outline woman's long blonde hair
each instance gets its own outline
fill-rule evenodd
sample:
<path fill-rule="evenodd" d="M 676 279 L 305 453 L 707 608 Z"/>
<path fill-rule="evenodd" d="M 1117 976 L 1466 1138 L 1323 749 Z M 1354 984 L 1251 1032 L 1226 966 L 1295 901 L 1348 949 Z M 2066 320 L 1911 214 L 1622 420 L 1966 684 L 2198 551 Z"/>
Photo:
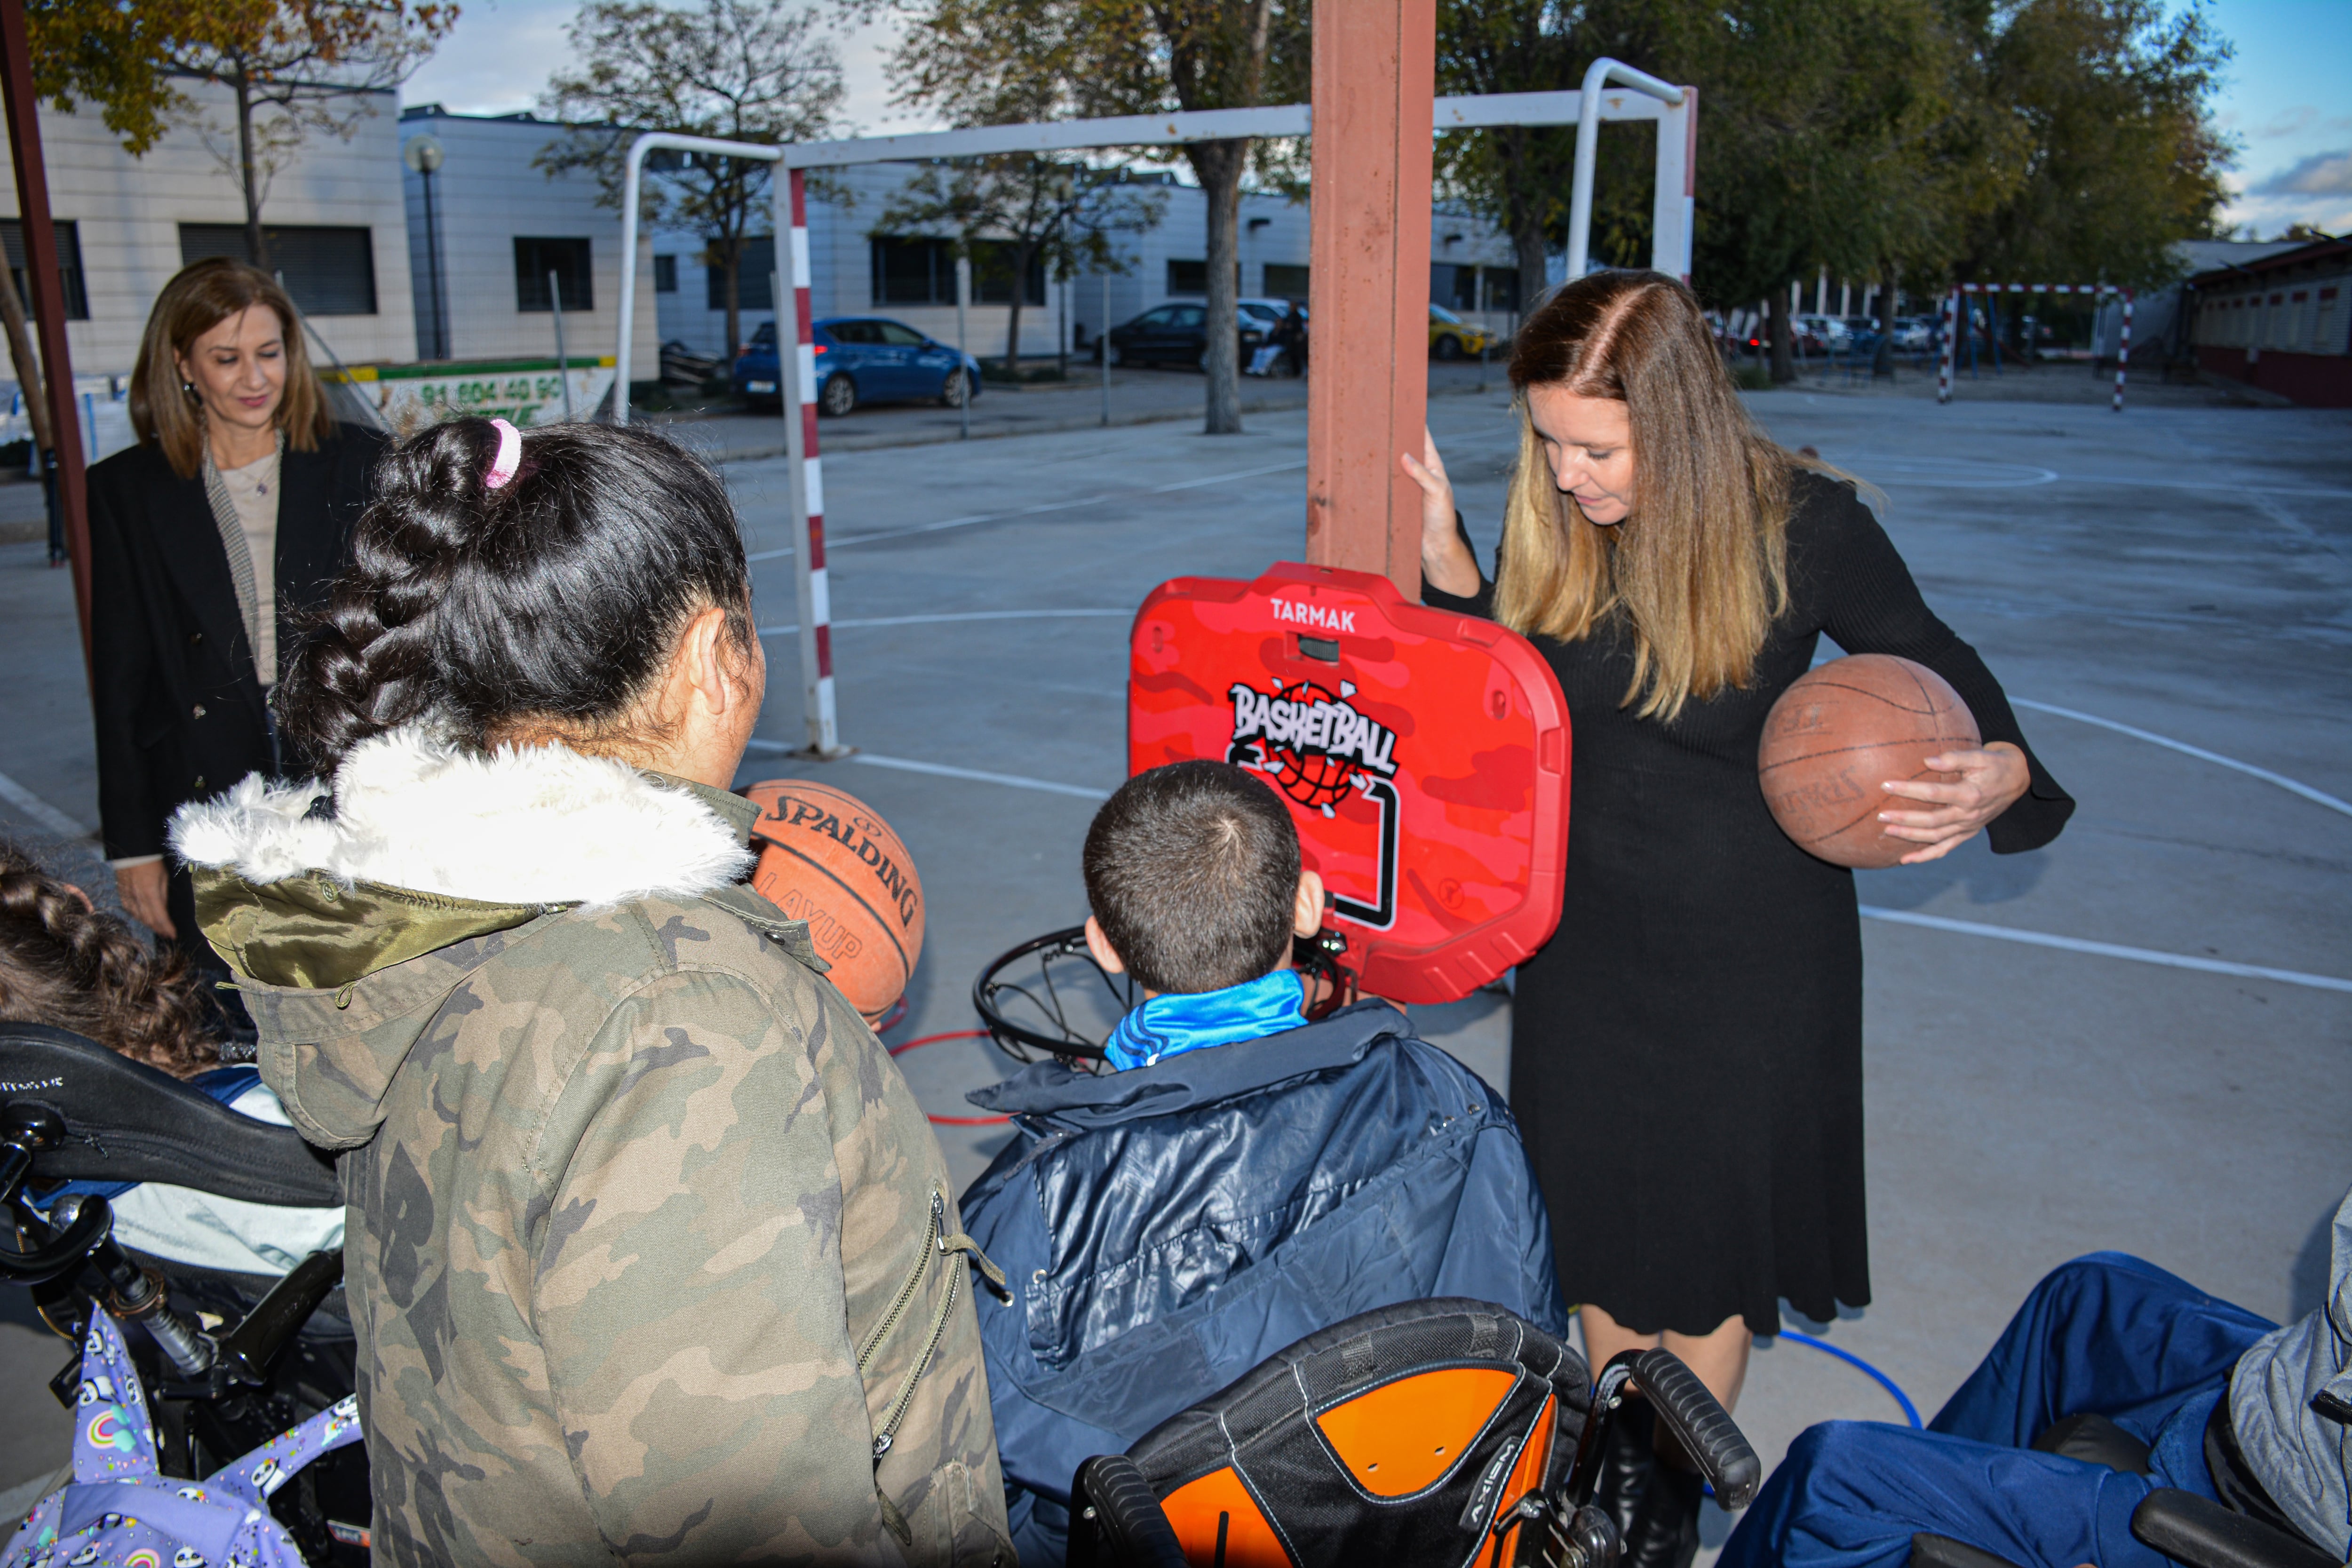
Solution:
<path fill-rule="evenodd" d="M 179 477 L 192 479 L 202 466 L 205 435 L 202 402 L 183 383 L 177 361 L 191 353 L 195 340 L 226 320 L 257 305 L 269 308 L 280 321 L 286 363 L 285 385 L 274 422 L 295 450 L 310 451 L 332 433 L 333 418 L 306 353 L 299 317 L 289 296 L 268 274 L 232 258 L 212 258 L 186 266 L 165 284 L 151 311 L 129 388 L 129 414 L 139 441 L 157 443 Z"/>
<path fill-rule="evenodd" d="M 1562 288 L 1523 324 L 1509 368 L 1522 425 L 1522 450 L 1507 503 L 1496 596 L 1497 618 L 1516 630 L 1572 642 L 1617 615 L 1633 640 L 1634 670 L 1623 701 L 1642 717 L 1672 721 L 1686 702 L 1747 684 L 1771 625 L 1788 605 L 1786 532 L 1790 473 L 1799 461 L 1755 428 L 1738 398 L 1693 294 L 1677 281 L 1654 271 L 1597 273 Z M 1627 404 L 1634 468 L 1633 508 L 1622 523 L 1595 525 L 1558 486 L 1528 411 L 1527 393 L 1538 385 Z"/>

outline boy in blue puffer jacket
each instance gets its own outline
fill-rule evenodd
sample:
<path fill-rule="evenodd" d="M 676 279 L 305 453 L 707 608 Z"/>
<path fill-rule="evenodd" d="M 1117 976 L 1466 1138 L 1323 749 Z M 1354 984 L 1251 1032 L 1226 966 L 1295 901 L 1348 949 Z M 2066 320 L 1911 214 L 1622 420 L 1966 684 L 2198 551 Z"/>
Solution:
<path fill-rule="evenodd" d="M 1107 971 L 1131 974 L 1146 995 L 1108 1040 L 1109 1070 L 1096 1075 L 1045 1062 L 969 1098 L 1013 1119 L 1017 1136 L 961 1199 L 967 1230 L 1012 1281 L 1011 1303 L 981 1302 L 983 1348 L 1016 1544 L 1027 1568 L 1065 1561 L 1071 1477 L 1087 1456 L 1122 1452 L 1154 1426 L 1300 1338 L 1370 1308 L 1438 1295 L 1482 1298 L 1566 1337 L 1545 1209 L 1503 1096 L 1441 1050 L 1413 1037 L 1402 1011 L 1370 999 L 1307 1023 L 1290 940 L 1318 929 L 1325 898 L 1282 801 L 1240 767 L 1188 761 L 1136 775 L 1102 807 L 1085 843 L 1088 949 Z"/>

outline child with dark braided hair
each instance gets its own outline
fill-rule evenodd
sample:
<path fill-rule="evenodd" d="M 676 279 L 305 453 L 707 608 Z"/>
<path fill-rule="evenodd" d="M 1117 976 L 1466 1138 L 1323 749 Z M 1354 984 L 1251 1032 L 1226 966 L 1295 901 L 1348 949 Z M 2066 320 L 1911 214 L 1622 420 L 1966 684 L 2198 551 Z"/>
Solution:
<path fill-rule="evenodd" d="M 807 930 L 745 883 L 757 807 L 730 792 L 766 691 L 741 538 L 724 482 L 708 465 L 641 428 L 456 418 L 403 441 L 381 462 L 348 559 L 274 700 L 283 735 L 331 774 L 291 787 L 255 775 L 176 816 L 171 842 L 192 870 L 198 922 L 234 973 L 257 1028 L 259 1068 L 311 1142 L 338 1150 L 354 1230 L 345 1254 L 379 1559 L 402 1563 L 890 1562 L 952 1568 L 1013 1561 L 972 1293 L 1003 1281 L 962 1232 L 943 1153 L 887 1051 L 824 974 Z"/>
<path fill-rule="evenodd" d="M 22 849 L 0 841 L 0 1022 L 37 1023 L 68 1030 L 129 1058 L 184 1081 L 242 1115 L 282 1127 L 289 1123 L 277 1098 L 250 1066 L 222 1066 L 210 1009 L 184 954 L 176 947 L 152 948 L 121 920 L 96 910 L 82 889 L 46 872 Z M 248 1203 L 166 1184 L 72 1184 L 41 1196 L 44 1203 L 71 1192 L 93 1192 L 110 1199 L 115 1236 L 129 1247 L 167 1262 L 247 1276 L 282 1274 L 313 1250 L 341 1246 L 344 1214 L 340 1206 L 315 1209 Z"/>

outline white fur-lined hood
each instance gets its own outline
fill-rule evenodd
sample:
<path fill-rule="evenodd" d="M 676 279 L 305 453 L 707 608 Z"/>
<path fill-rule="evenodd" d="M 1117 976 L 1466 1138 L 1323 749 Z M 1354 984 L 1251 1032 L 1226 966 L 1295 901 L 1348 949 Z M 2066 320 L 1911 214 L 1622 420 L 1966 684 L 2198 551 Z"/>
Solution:
<path fill-rule="evenodd" d="M 275 788 L 255 774 L 212 801 L 183 806 L 172 823 L 172 846 L 187 863 L 231 870 L 250 883 L 268 884 L 310 872 L 483 902 L 612 905 L 648 897 L 693 897 L 733 882 L 748 872 L 753 858 L 737 831 L 688 788 L 665 783 L 619 761 L 588 756 L 556 745 L 473 752 L 442 742 L 424 724 L 413 724 L 361 743 L 347 754 L 331 783 L 332 816 L 311 814 L 330 786 L 315 782 Z"/>

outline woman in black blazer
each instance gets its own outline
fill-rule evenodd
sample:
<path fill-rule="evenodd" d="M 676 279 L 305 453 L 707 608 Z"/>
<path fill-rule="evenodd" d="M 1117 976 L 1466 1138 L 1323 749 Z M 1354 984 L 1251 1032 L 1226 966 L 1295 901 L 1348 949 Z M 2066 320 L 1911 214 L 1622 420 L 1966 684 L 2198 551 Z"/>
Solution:
<path fill-rule="evenodd" d="M 165 860 L 165 823 L 179 805 L 223 792 L 251 773 L 273 775 L 299 764 L 278 756 L 267 701 L 303 614 L 316 606 L 343 556 L 347 535 L 369 497 L 371 470 L 385 442 L 379 433 L 335 423 L 310 366 L 293 304 L 270 277 L 240 261 L 216 258 L 185 268 L 164 287 L 149 319 L 129 395 L 137 444 L 90 468 L 88 482 L 91 552 L 93 695 L 103 839 L 126 910 L 209 972 L 220 969 L 196 929 L 189 875 Z"/>

